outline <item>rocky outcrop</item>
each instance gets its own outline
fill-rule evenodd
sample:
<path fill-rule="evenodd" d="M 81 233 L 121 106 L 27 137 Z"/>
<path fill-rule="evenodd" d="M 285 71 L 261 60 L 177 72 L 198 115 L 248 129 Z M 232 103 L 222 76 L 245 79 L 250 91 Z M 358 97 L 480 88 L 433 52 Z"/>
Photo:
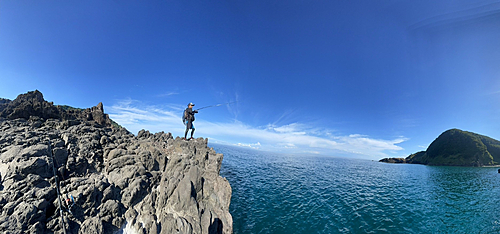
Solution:
<path fill-rule="evenodd" d="M 6 106 L 7 104 L 11 102 L 9 99 L 0 98 L 0 110 L 2 110 L 4 105 Z"/>
<path fill-rule="evenodd" d="M 154 134 L 143 130 L 135 136 L 125 129 L 112 125 L 100 104 L 96 107 L 83 110 L 55 107 L 46 101 L 35 91 L 30 103 L 11 101 L 1 110 L 0 125 L 0 233 L 62 233 L 63 227 L 69 233 L 232 233 L 232 218 L 228 211 L 231 197 L 231 188 L 227 180 L 219 175 L 223 156 L 207 146 L 207 139 L 200 138 L 186 141 L 163 132 Z M 57 183 L 59 185 L 63 208 L 63 221 L 60 216 Z"/>
<path fill-rule="evenodd" d="M 379 161 L 379 162 L 392 163 L 406 163 L 406 159 L 404 158 L 384 158 L 380 160 Z"/>
<path fill-rule="evenodd" d="M 113 122 L 108 115 L 104 113 L 103 104 L 101 103 L 94 107 L 86 109 L 80 109 L 67 106 L 56 106 L 51 102 L 45 101 L 42 93 L 36 90 L 18 96 L 14 101 L 12 101 L 5 99 L 0 100 L 0 116 L 9 119 L 17 119 L 21 118 L 27 120 L 34 117 L 45 119 L 54 119 L 65 120 L 68 125 L 73 125 L 88 121 L 92 121 L 104 127 L 113 125 Z"/>
<path fill-rule="evenodd" d="M 37 90 L 28 93 L 19 95 L 15 100 L 11 102 L 7 102 L 6 105 L 2 105 L 2 109 L 0 109 L 0 116 L 10 119 L 16 119 L 21 118 L 28 119 L 32 116 L 37 116 L 45 119 L 52 118 L 59 118 L 59 111 L 53 104 L 48 102 L 44 100 L 42 93 Z"/>
<path fill-rule="evenodd" d="M 420 164 L 442 166 L 468 166 L 477 167 L 498 165 L 500 162 L 500 141 L 491 138 L 486 136 L 471 132 L 464 131 L 457 129 L 451 129 L 444 132 L 430 144 L 426 151 L 422 151 L 412 154 L 405 158 L 389 158 L 381 159 L 379 162 Z"/>

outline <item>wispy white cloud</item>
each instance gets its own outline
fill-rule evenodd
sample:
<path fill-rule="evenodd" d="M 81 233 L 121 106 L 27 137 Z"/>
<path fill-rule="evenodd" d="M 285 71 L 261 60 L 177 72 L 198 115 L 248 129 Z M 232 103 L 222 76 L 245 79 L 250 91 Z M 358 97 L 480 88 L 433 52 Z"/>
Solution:
<path fill-rule="evenodd" d="M 240 143 L 234 144 L 232 145 L 243 147 L 247 147 L 255 149 L 259 149 L 261 146 L 260 142 L 255 143 L 257 144 L 248 144 Z"/>
<path fill-rule="evenodd" d="M 304 127 L 304 126 L 298 123 L 293 123 L 287 125 L 276 127 L 278 126 L 272 125 L 268 125 L 268 129 L 271 129 L 279 133 L 285 133 L 297 135 L 304 135 L 307 133 L 305 132 L 300 130 L 305 128 Z"/>
<path fill-rule="evenodd" d="M 178 94 L 184 93 L 187 91 L 185 90 L 180 89 L 177 87 L 173 87 L 173 90 L 167 90 L 163 92 L 156 95 L 157 98 L 163 98 L 175 95 L 180 95 Z"/>
<path fill-rule="evenodd" d="M 166 92 L 168 93 L 163 93 L 156 96 L 158 97 L 166 97 L 179 94 L 178 92 Z"/>
<path fill-rule="evenodd" d="M 106 109 L 112 119 L 132 132 L 135 133 L 142 129 L 146 129 L 152 131 L 162 131 L 166 130 L 171 131 L 182 132 L 184 128 L 182 124 L 181 115 L 182 117 L 182 107 L 170 106 L 168 110 L 153 106 L 148 106 L 138 101 L 132 100 L 124 100 L 117 103 Z"/>
<path fill-rule="evenodd" d="M 240 121 L 224 122 L 211 122 L 200 119 L 195 122 L 197 136 L 201 136 L 239 146 L 272 151 L 303 153 L 312 152 L 333 155 L 348 155 L 373 159 L 390 156 L 387 152 L 393 153 L 404 149 L 397 145 L 409 139 L 402 137 L 390 140 L 375 139 L 365 135 L 356 134 L 344 135 L 336 135 L 329 132 L 321 131 L 314 127 L 304 123 L 295 123 L 279 126 L 272 124 L 260 127 L 251 126 Z M 178 106 L 162 107 L 149 106 L 135 100 L 124 100 L 106 109 L 111 118 L 134 133 L 142 129 L 146 129 L 154 132 L 167 131 L 180 136 L 184 135 L 185 128 L 181 121 L 182 107 Z"/>
<path fill-rule="evenodd" d="M 490 92 L 485 93 L 485 95 L 496 95 L 500 94 L 500 90 L 496 91 Z"/>

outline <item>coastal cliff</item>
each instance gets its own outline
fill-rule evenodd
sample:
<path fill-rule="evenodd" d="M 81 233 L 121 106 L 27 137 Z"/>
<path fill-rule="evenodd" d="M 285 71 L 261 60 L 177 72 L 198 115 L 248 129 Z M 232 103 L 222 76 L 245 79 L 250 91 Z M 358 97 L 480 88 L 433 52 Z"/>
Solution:
<path fill-rule="evenodd" d="M 0 98 L 0 233 L 63 233 L 63 228 L 69 233 L 232 233 L 232 218 L 229 212 L 231 188 L 227 180 L 219 175 L 223 155 L 206 146 L 208 139 L 201 138 L 185 141 L 163 132 L 154 134 L 143 130 L 135 136 L 112 121 L 104 111 L 102 103 L 92 108 L 78 109 L 65 106 L 56 106 L 45 100 L 39 90 L 20 95 L 14 101 Z M 60 206 L 58 196 L 62 201 L 62 220 Z"/>
<path fill-rule="evenodd" d="M 412 154 L 405 158 L 385 158 L 380 160 L 380 162 L 393 163 L 403 163 L 447 166 L 474 166 L 474 167 L 498 165 L 500 161 L 500 141 L 491 138 L 486 136 L 471 132 L 464 131 L 457 129 L 451 129 L 444 132 L 430 144 L 426 151 L 422 151 Z"/>

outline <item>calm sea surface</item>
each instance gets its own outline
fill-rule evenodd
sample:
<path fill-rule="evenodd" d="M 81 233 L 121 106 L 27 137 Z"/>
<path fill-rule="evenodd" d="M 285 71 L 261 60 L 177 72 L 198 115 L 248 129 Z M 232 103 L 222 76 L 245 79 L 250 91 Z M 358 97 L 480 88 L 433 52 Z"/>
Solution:
<path fill-rule="evenodd" d="M 218 145 L 211 145 L 217 152 L 225 154 L 220 174 L 229 180 L 233 191 L 230 210 L 234 220 L 234 233 L 367 233 L 500 233 L 500 175 L 495 168 L 437 167 L 433 166 L 395 164 L 387 164 L 366 160 L 312 156 L 283 155 Z"/>

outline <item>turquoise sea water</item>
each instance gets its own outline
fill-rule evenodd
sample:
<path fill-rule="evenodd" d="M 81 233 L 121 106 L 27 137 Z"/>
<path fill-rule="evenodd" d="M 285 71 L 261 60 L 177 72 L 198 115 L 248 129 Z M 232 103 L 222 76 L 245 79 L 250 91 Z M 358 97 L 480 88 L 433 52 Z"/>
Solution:
<path fill-rule="evenodd" d="M 229 180 L 233 191 L 230 209 L 233 218 L 234 234 L 253 233 L 418 233 L 500 233 L 500 175 L 497 168 L 444 167 L 400 164 L 387 164 L 365 160 L 316 156 L 286 155 L 255 151 L 242 148 L 212 145 L 217 152 L 225 154 L 220 174 Z"/>

